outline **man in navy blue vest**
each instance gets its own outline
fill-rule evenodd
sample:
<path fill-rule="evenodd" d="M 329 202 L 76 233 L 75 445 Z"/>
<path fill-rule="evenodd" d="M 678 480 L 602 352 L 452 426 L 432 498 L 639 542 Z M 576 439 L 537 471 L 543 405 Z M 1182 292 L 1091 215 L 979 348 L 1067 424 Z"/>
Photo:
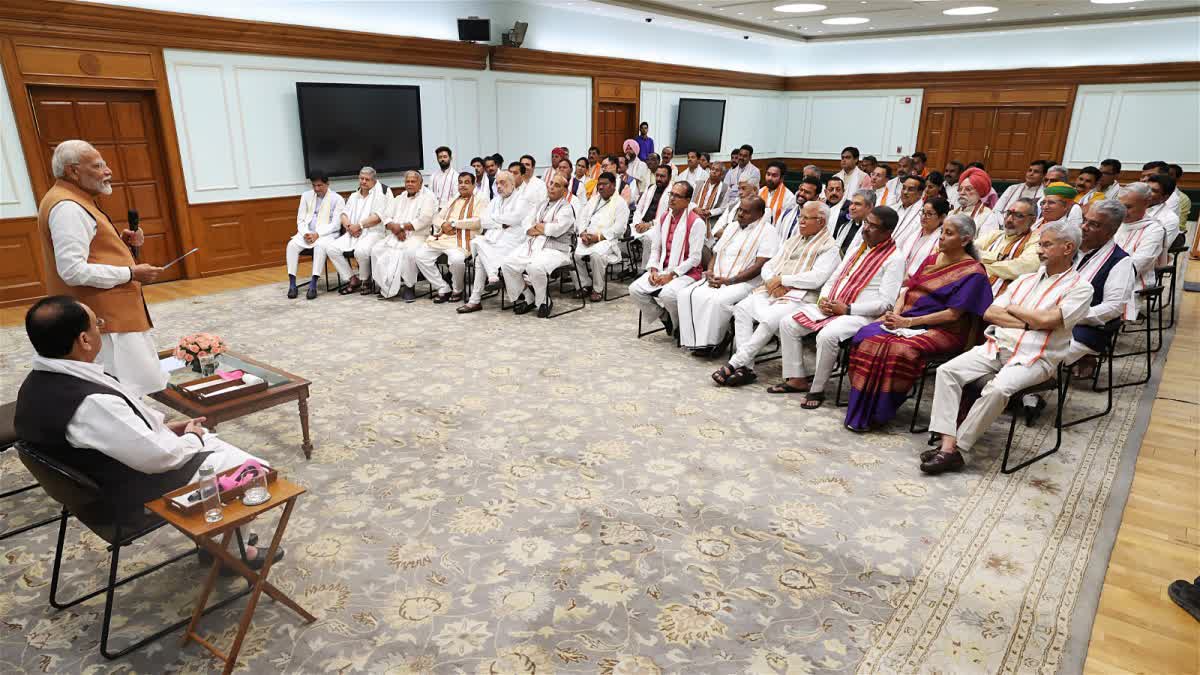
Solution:
<path fill-rule="evenodd" d="M 1123 316 L 1132 297 L 1134 269 L 1127 253 L 1116 244 L 1113 238 L 1125 217 L 1126 209 L 1118 200 L 1103 200 L 1092 205 L 1082 227 L 1082 243 L 1075 264 L 1075 269 L 1092 284 L 1094 290 L 1090 308 L 1086 316 L 1073 328 L 1072 341 L 1063 363 L 1076 364 L 1075 376 L 1090 377 L 1096 364 L 1095 356 L 1103 349 L 1105 336 L 1101 328 L 1108 322 Z"/>

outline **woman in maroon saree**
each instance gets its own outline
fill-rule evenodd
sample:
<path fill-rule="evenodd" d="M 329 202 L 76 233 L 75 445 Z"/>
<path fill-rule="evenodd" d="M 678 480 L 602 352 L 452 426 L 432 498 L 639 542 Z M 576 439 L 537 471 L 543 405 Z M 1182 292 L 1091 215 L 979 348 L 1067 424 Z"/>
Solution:
<path fill-rule="evenodd" d="M 885 314 L 880 321 L 864 327 L 855 335 L 850 360 L 851 390 L 845 424 L 850 430 L 863 431 L 885 424 L 893 418 L 924 369 L 928 355 L 943 353 L 958 354 L 976 341 L 982 316 L 993 300 L 986 272 L 976 258 L 972 241 L 975 234 L 975 223 L 967 216 L 960 214 L 946 218 L 942 230 L 938 252 L 930 255 L 915 273 L 906 278 L 894 310 Z M 906 332 L 920 329 L 920 333 L 906 337 L 892 331 Z"/>

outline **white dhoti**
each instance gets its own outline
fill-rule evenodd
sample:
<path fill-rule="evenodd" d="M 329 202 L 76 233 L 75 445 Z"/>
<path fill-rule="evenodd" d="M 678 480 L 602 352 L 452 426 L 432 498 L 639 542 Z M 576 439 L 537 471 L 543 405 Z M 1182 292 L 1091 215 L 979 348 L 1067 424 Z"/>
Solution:
<path fill-rule="evenodd" d="M 266 467 L 271 466 L 268 461 L 254 456 L 216 436 L 212 431 L 204 435 L 204 451 L 212 453 L 205 460 L 201 466 L 212 466 L 217 474 L 240 466 L 250 459 L 254 459 Z M 189 482 L 194 483 L 199 481 L 199 468 Z"/>
<path fill-rule="evenodd" d="M 376 273 L 376 282 L 383 296 L 388 298 L 396 296 L 403 286 L 415 287 L 418 277 L 416 253 L 424 247 L 425 239 L 416 237 L 410 232 L 403 242 L 390 233 L 376 244 L 372 251 Z"/>
<path fill-rule="evenodd" d="M 532 302 L 539 306 L 547 302 L 548 278 L 553 271 L 570 262 L 569 253 L 555 249 L 544 248 L 529 254 L 527 245 L 522 244 L 509 254 L 500 265 L 506 288 L 515 302 L 518 296 L 524 297 L 526 302 Z M 526 279 L 530 287 L 526 289 Z"/>
<path fill-rule="evenodd" d="M 364 281 L 371 278 L 371 253 L 373 248 L 383 237 L 382 228 L 377 226 L 365 230 L 357 237 L 353 237 L 347 232 L 336 238 L 328 241 L 321 240 L 317 244 L 322 247 L 329 259 L 343 278 L 349 278 L 353 275 L 349 262 L 345 259 L 344 254 L 352 251 L 359 267 L 359 278 Z"/>
<path fill-rule="evenodd" d="M 581 242 L 577 243 L 574 255 L 575 263 L 583 288 L 592 288 L 597 292 L 602 293 L 606 283 L 606 277 L 607 265 L 619 262 L 621 258 L 619 242 L 606 239 L 587 246 Z M 587 264 L 584 263 L 584 258 L 588 258 Z"/>
<path fill-rule="evenodd" d="M 462 293 L 465 287 L 466 260 L 469 256 L 468 252 L 458 246 L 456 238 L 451 236 L 435 237 L 427 238 L 424 246 L 416 250 L 415 255 L 416 266 L 432 286 L 436 294 L 443 295 L 451 292 L 451 287 L 445 283 L 436 261 L 444 254 L 447 258 L 447 263 L 451 273 L 453 293 Z"/>
<path fill-rule="evenodd" d="M 843 315 L 835 317 L 819 330 L 816 337 L 816 369 L 811 375 L 811 384 L 809 391 L 813 393 L 823 393 L 827 381 L 836 364 L 841 342 L 852 337 L 863 327 L 871 323 L 871 319 L 861 316 Z M 810 377 L 804 362 L 802 338 L 811 333 L 810 329 L 802 325 L 789 315 L 780 320 L 779 329 L 783 363 L 782 374 L 785 379 Z"/>
<path fill-rule="evenodd" d="M 1013 355 L 1007 350 L 999 350 L 997 356 L 987 356 L 983 346 L 979 346 L 938 367 L 929 431 L 957 438 L 956 445 L 964 454 L 972 448 L 977 440 L 998 417 L 1016 392 L 1049 379 L 1054 373 L 1056 367 L 1043 357 L 1029 366 L 1015 364 L 1005 365 Z M 964 385 L 991 377 L 984 386 L 979 399 L 975 401 L 961 425 L 957 423 Z"/>
<path fill-rule="evenodd" d="M 679 317 L 678 300 L 680 291 L 698 281 L 689 276 L 678 277 L 663 286 L 655 286 L 650 283 L 650 275 L 646 272 L 629 286 L 630 295 L 638 304 L 641 309 L 655 317 L 660 317 L 665 311 L 675 326 L 679 327 Z"/>
<path fill-rule="evenodd" d="M 299 258 L 302 252 L 311 250 L 313 254 L 312 276 L 319 276 L 325 268 L 327 256 L 326 249 L 321 245 L 321 241 L 331 241 L 335 238 L 330 236 L 318 238 L 311 246 L 305 242 L 302 235 L 296 234 L 288 242 L 285 249 L 285 255 L 288 274 L 294 276 L 298 275 Z"/>
<path fill-rule="evenodd" d="M 105 372 L 113 376 L 126 388 L 140 396 L 163 390 L 167 383 L 167 374 L 161 370 L 158 352 L 149 332 L 129 332 L 125 333 L 105 333 L 101 335 L 102 345 L 97 360 L 102 366 Z"/>
<path fill-rule="evenodd" d="M 696 285 L 687 287 L 679 293 L 678 309 L 681 346 L 689 348 L 700 348 L 718 345 L 725 337 L 729 329 L 729 323 L 736 305 L 752 292 L 755 286 L 749 282 L 738 283 L 715 288 L 702 281 Z"/>
<path fill-rule="evenodd" d="M 798 311 L 802 303 L 783 298 L 773 300 L 768 293 L 753 293 L 738 303 L 734 309 L 735 338 L 736 352 L 729 362 L 734 368 L 743 367 L 753 369 L 755 357 L 778 332 L 780 322 L 783 318 L 792 316 Z"/>

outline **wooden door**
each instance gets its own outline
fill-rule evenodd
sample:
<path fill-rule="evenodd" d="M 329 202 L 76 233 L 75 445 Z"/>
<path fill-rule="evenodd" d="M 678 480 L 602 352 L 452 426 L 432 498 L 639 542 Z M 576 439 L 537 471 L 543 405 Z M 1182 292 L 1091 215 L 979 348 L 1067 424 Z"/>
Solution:
<path fill-rule="evenodd" d="M 637 125 L 635 114 L 635 104 L 631 103 L 607 102 L 599 102 L 597 110 L 597 144 L 602 154 L 610 154 L 617 155 L 621 154 L 623 141 L 636 135 Z"/>
<path fill-rule="evenodd" d="M 112 170 L 112 195 L 101 196 L 97 202 L 118 229 L 125 229 L 128 222 L 128 209 L 137 209 L 146 244 L 139 249 L 138 261 L 162 266 L 180 254 L 177 234 L 169 203 L 165 164 L 158 136 L 158 125 L 152 93 L 143 91 L 95 90 L 60 87 L 30 87 L 40 145 L 46 154 L 46 167 L 50 166 L 54 147 L 63 140 L 83 138 L 94 145 Z M 182 265 L 164 271 L 157 281 L 180 279 Z"/>
<path fill-rule="evenodd" d="M 996 107 L 960 107 L 952 110 L 945 161 L 958 160 L 964 162 L 981 161 L 987 164 L 987 152 L 995 121 Z M 940 166 L 934 164 L 934 168 L 940 170 Z"/>
<path fill-rule="evenodd" d="M 1040 107 L 1005 107 L 996 109 L 994 128 L 990 137 L 988 153 L 984 161 L 991 176 L 999 180 L 1022 179 L 1030 161 L 1037 159 L 1035 155 L 1037 135 L 1037 124 L 1040 114 Z"/>
<path fill-rule="evenodd" d="M 928 109 L 921 125 L 919 140 L 917 148 L 927 154 L 927 166 L 934 170 L 941 171 L 947 161 L 950 125 L 953 109 L 948 107 Z"/>

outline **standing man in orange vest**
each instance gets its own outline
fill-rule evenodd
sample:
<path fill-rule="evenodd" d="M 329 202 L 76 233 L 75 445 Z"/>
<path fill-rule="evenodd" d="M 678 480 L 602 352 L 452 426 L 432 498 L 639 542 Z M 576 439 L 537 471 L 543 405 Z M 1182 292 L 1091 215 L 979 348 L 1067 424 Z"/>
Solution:
<path fill-rule="evenodd" d="M 52 172 L 57 180 L 40 201 L 38 219 L 48 295 L 70 295 L 90 307 L 98 318 L 102 345 L 97 361 L 127 389 L 143 395 L 162 390 L 166 384 L 166 376 L 160 368 L 156 348 L 149 333 L 152 323 L 142 293 L 142 284 L 155 281 L 164 269 L 136 261 L 129 248 L 145 243 L 142 231 L 119 231 L 95 202 L 97 196 L 112 194 L 112 172 L 96 148 L 82 140 L 67 140 L 56 146 L 52 158 Z"/>

